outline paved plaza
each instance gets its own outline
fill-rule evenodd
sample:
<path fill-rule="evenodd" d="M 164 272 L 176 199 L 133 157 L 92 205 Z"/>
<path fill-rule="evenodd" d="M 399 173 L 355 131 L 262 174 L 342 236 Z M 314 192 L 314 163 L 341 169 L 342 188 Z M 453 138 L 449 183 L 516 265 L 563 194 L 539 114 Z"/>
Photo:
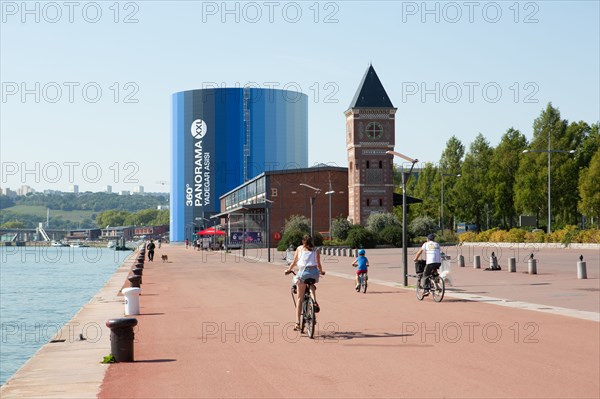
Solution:
<path fill-rule="evenodd" d="M 145 262 L 140 313 L 135 331 L 135 362 L 106 365 L 98 363 L 110 350 L 107 328 L 99 339 L 72 340 L 44 346 L 1 390 L 2 398 L 43 397 L 157 398 L 238 397 L 319 397 L 500 398 L 596 398 L 600 396 L 600 331 L 598 322 L 600 295 L 600 248 L 576 249 L 547 248 L 453 247 L 445 250 L 453 258 L 452 282 L 442 303 L 435 303 L 428 296 L 423 302 L 416 300 L 414 289 L 401 287 L 401 249 L 368 250 L 370 283 L 366 295 L 355 291 L 350 257 L 323 256 L 326 273 L 318 286 L 318 300 L 321 307 L 314 341 L 293 331 L 294 313 L 290 290 L 290 277 L 283 274 L 285 263 L 280 253 L 272 252 L 272 262 L 267 264 L 265 251 L 248 250 L 245 259 L 238 253 L 198 252 L 181 246 L 163 245 L 156 253 L 155 260 L 168 253 L 169 262 Z M 75 337 L 80 332 L 74 328 L 95 321 L 100 327 L 107 318 L 122 317 L 124 309 L 119 291 L 125 284 L 127 271 L 134 263 L 130 258 L 102 290 L 70 323 Z M 472 268 L 472 256 L 481 255 L 483 269 L 493 249 L 503 270 L 491 272 Z M 586 259 L 588 280 L 577 280 L 576 263 L 581 254 Z M 538 260 L 538 275 L 528 275 L 526 262 L 532 250 Z M 509 273 L 505 266 L 510 256 L 518 258 L 516 273 Z M 454 261 L 462 253 L 467 267 L 459 268 Z M 416 250 L 409 250 L 409 273 L 413 272 L 412 258 Z"/>

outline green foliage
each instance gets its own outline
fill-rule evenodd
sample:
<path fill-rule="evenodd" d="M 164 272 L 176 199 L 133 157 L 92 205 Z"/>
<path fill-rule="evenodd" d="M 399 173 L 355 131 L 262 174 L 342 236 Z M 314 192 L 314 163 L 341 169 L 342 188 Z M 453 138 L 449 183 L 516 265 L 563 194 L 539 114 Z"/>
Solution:
<path fill-rule="evenodd" d="M 302 244 L 302 239 L 308 232 L 296 229 L 294 230 L 286 230 L 283 235 L 277 247 L 277 251 L 286 251 L 290 244 L 294 249 Z M 313 238 L 313 242 L 316 247 L 323 246 L 323 236 L 319 232 L 315 232 L 315 236 Z"/>
<path fill-rule="evenodd" d="M 289 246 L 295 248 L 300 245 L 302 245 L 302 239 L 305 234 L 308 234 L 304 231 L 299 230 L 286 230 L 278 244 L 277 249 L 280 251 L 286 251 Z"/>
<path fill-rule="evenodd" d="M 115 210 L 110 210 L 101 212 L 97 215 L 96 220 L 97 225 L 101 228 L 105 228 L 108 226 L 114 227 L 119 226 L 124 226 L 126 219 L 130 216 L 130 212 Z"/>
<path fill-rule="evenodd" d="M 514 205 L 514 198 L 513 198 L 520 158 L 523 156 L 522 151 L 526 149 L 528 143 L 526 137 L 517 130 L 510 128 L 502 137 L 500 143 L 494 152 L 489 171 L 491 190 L 490 194 L 493 200 L 494 217 L 501 222 L 503 226 L 512 227 L 516 220 L 517 212 Z"/>
<path fill-rule="evenodd" d="M 106 364 L 115 363 L 116 361 L 115 357 L 111 354 L 107 355 L 109 356 L 104 356 L 102 361 L 101 362 L 102 364 Z"/>
<path fill-rule="evenodd" d="M 476 242 L 477 240 L 477 233 L 469 231 L 470 232 L 466 232 L 459 235 L 459 241 L 462 242 Z"/>
<path fill-rule="evenodd" d="M 457 217 L 463 220 L 471 220 L 475 222 L 477 226 L 481 226 L 485 220 L 486 212 L 491 211 L 489 207 L 492 198 L 490 187 L 489 171 L 493 150 L 483 136 L 479 134 L 470 146 L 469 152 L 465 157 L 461 171 L 461 177 L 457 180 L 456 187 L 456 200 L 457 208 L 455 209 Z"/>
<path fill-rule="evenodd" d="M 3 209 L 11 207 L 15 205 L 15 200 L 12 198 L 8 196 L 4 195 L 0 195 L 0 209 Z"/>
<path fill-rule="evenodd" d="M 580 199 L 578 203 L 578 208 L 582 214 L 589 218 L 594 218 L 598 222 L 600 218 L 600 147 L 592 158 L 589 166 L 581 170 L 579 180 L 579 191 Z"/>
<path fill-rule="evenodd" d="M 79 194 L 71 193 L 65 193 L 51 194 L 37 193 L 24 197 L 18 197 L 15 204 L 28 205 L 37 205 L 50 208 L 51 210 L 87 210 L 97 212 L 113 209 L 120 210 L 125 210 L 129 212 L 136 212 L 143 209 L 155 208 L 159 205 L 167 204 L 169 201 L 168 195 L 119 195 L 115 193 L 95 193 L 88 192 Z"/>
<path fill-rule="evenodd" d="M 9 221 L 0 225 L 0 228 L 11 229 L 16 229 L 25 228 L 26 226 L 26 224 L 22 221 Z"/>
<path fill-rule="evenodd" d="M 426 236 L 431 233 L 435 232 L 438 228 L 438 224 L 436 220 L 431 217 L 427 216 L 418 216 L 409 224 L 408 229 L 409 233 L 413 236 Z"/>
<path fill-rule="evenodd" d="M 332 234 L 335 239 L 342 240 L 346 240 L 348 236 L 348 232 L 350 231 L 352 225 L 350 223 L 346 218 L 337 218 L 332 221 Z"/>
<path fill-rule="evenodd" d="M 390 226 L 400 226 L 400 223 L 394 214 L 390 213 L 372 213 L 367 220 L 367 224 L 366 229 L 376 234 L 382 231 L 385 227 Z"/>
<path fill-rule="evenodd" d="M 381 230 L 379 234 L 380 239 L 385 243 L 397 247 L 402 247 L 402 227 L 398 225 L 388 225 Z"/>
<path fill-rule="evenodd" d="M 348 236 L 346 240 L 347 244 L 353 248 L 374 248 L 377 242 L 377 237 L 371 232 L 362 226 L 358 225 L 354 225 L 349 231 Z"/>
<path fill-rule="evenodd" d="M 304 216 L 300 215 L 293 215 L 286 219 L 284 227 L 284 231 L 300 231 L 306 233 L 304 234 L 310 233 L 310 220 Z"/>

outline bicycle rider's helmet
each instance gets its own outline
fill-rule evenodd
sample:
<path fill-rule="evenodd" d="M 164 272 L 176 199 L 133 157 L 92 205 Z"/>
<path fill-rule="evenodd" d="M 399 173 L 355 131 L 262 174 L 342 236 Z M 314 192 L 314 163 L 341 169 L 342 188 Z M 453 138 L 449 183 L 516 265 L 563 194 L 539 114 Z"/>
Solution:
<path fill-rule="evenodd" d="M 365 255 L 365 253 L 366 253 L 364 249 L 360 249 L 358 252 L 358 255 Z"/>

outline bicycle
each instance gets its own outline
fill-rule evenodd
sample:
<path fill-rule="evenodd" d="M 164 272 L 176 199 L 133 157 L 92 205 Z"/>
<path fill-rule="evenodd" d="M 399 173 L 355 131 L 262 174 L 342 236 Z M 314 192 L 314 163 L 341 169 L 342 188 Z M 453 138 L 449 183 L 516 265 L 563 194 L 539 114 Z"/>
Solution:
<path fill-rule="evenodd" d="M 433 300 L 438 303 L 442 301 L 445 293 L 445 284 L 444 280 L 438 273 L 438 267 L 433 268 L 430 275 L 426 277 L 422 283 L 422 278 L 425 266 L 425 260 L 420 260 L 415 262 L 415 265 L 418 279 L 416 287 L 416 293 L 417 299 L 422 301 L 424 297 L 432 293 Z M 425 289 L 428 285 L 429 289 Z"/>
<path fill-rule="evenodd" d="M 311 288 L 315 283 L 315 279 L 309 278 L 304 281 L 306 285 L 306 289 L 302 301 L 302 308 L 300 324 L 300 333 L 304 333 L 305 326 L 307 330 L 307 334 L 310 339 L 314 339 L 315 327 L 316 321 L 315 302 L 311 294 Z M 292 287 L 291 292 L 294 304 L 296 308 L 295 293 L 294 286 Z M 289 272 L 295 275 L 297 274 L 294 271 Z"/>
<path fill-rule="evenodd" d="M 357 292 L 363 291 L 363 293 L 366 293 L 367 289 L 368 281 L 368 277 L 367 273 L 362 273 L 358 275 L 358 288 Z"/>

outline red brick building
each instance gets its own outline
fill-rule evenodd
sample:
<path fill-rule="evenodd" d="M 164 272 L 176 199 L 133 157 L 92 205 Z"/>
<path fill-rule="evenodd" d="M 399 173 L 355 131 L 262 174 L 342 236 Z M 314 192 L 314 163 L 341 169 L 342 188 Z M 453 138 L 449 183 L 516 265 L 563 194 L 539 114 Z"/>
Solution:
<path fill-rule="evenodd" d="M 318 167 L 265 172 L 220 197 L 221 209 L 221 224 L 226 225 L 225 231 L 229 230 L 229 237 L 235 242 L 243 231 L 246 231 L 253 241 L 260 240 L 261 244 L 266 244 L 266 234 L 270 232 L 269 246 L 275 247 L 282 235 L 286 219 L 293 215 L 302 215 L 311 220 L 311 196 L 313 200 L 313 215 L 314 231 L 329 234 L 329 213 L 331 200 L 331 219 L 348 216 L 348 175 L 347 168 L 324 166 Z M 270 223 L 267 224 L 267 206 Z"/>

